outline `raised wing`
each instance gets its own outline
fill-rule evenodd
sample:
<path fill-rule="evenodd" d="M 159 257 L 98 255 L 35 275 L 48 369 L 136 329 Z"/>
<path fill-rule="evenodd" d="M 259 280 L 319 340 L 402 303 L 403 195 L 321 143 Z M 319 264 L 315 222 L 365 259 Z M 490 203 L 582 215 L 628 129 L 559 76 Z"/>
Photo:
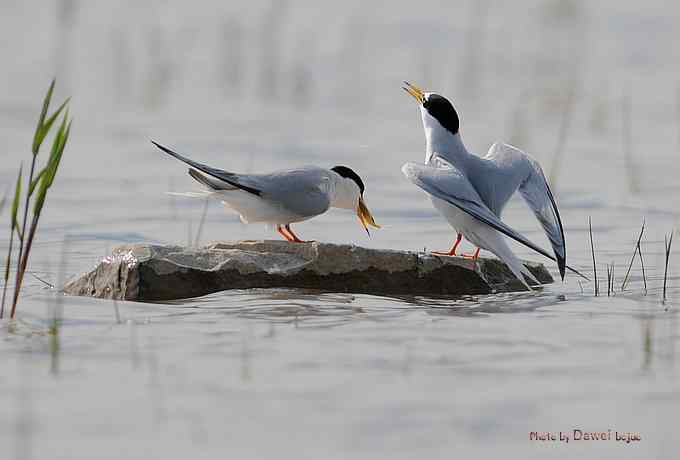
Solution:
<path fill-rule="evenodd" d="M 412 163 L 408 163 L 401 169 L 409 179 L 424 190 L 440 199 L 453 205 L 487 225 L 550 259 L 559 263 L 557 258 L 501 221 L 483 202 L 468 180 L 459 170 L 452 166 L 444 168 Z M 565 267 L 573 272 L 587 279 L 586 277 L 571 267 Z M 564 268 L 560 267 L 561 275 Z"/>
<path fill-rule="evenodd" d="M 529 155 L 513 146 L 502 143 L 495 143 L 485 158 L 494 161 L 500 169 L 515 170 L 521 172 L 522 178 L 519 184 L 518 190 L 538 220 L 550 242 L 557 261 L 561 277 L 564 278 L 566 259 L 566 246 L 563 228 L 559 212 L 552 193 L 548 185 L 541 167 L 539 163 Z"/>

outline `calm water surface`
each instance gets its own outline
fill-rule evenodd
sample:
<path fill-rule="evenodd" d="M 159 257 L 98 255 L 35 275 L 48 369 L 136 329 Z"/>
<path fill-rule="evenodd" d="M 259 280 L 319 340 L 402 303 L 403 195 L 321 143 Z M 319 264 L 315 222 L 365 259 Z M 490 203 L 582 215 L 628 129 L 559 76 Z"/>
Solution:
<path fill-rule="evenodd" d="M 258 225 L 245 226 L 215 203 L 208 204 L 204 226 L 200 225 L 205 203 L 164 193 L 196 189 L 184 166 L 153 149 L 150 137 L 203 161 L 237 171 L 260 171 L 303 164 L 352 165 L 367 182 L 366 201 L 383 228 L 368 238 L 351 212 L 334 211 L 296 227 L 304 238 L 381 248 L 443 250 L 451 245 L 452 231 L 423 194 L 400 175 L 402 163 L 423 158 L 424 142 L 417 109 L 399 87 L 405 78 L 450 96 L 461 113 L 463 139 L 472 150 L 482 153 L 496 140 L 512 142 L 533 154 L 552 177 L 567 236 L 569 264 L 591 274 L 587 217 L 592 217 L 602 296 L 594 297 L 592 284 L 570 277 L 535 292 L 449 299 L 397 298 L 287 290 L 231 291 L 173 303 L 147 304 L 64 297 L 28 276 L 16 323 L 0 322 L 0 444 L 10 458 L 308 458 L 449 458 L 453 456 L 539 458 L 675 458 L 680 403 L 678 310 L 680 257 L 671 258 L 668 301 L 661 304 L 664 236 L 678 224 L 679 83 L 677 14 L 666 3 L 525 1 L 525 8 L 491 2 L 425 2 L 415 15 L 410 2 L 368 12 L 359 1 L 318 7 L 315 2 L 238 2 L 190 7 L 178 2 L 108 4 L 73 0 L 38 9 L 38 2 L 0 2 L 0 57 L 11 68 L 0 77 L 1 193 L 13 183 L 19 161 L 26 161 L 39 99 L 51 73 L 58 73 L 58 98 L 73 94 L 74 131 L 35 245 L 31 271 L 54 285 L 91 268 L 117 244 L 136 242 L 200 244 L 219 239 L 274 238 L 275 232 Z M 639 433 L 641 442 L 529 442 L 530 431 L 573 433 L 573 429 Z M 532 239 L 548 245 L 530 211 L 518 200 L 511 203 L 503 219 Z M 637 260 L 625 293 L 620 288 L 643 218 L 648 226 L 643 240 L 647 289 Z M 607 297 L 606 264 L 614 264 L 616 295 Z M 58 336 L 47 334 L 52 316 L 62 318 Z M 541 257 L 515 245 L 520 256 L 537 261 Z M 560 160 L 554 158 L 562 129 L 565 134 Z M 6 232 L 0 234 L 0 253 L 6 253 Z M 571 110 L 566 95 L 575 88 Z M 545 261 L 557 279 L 556 266 Z"/>

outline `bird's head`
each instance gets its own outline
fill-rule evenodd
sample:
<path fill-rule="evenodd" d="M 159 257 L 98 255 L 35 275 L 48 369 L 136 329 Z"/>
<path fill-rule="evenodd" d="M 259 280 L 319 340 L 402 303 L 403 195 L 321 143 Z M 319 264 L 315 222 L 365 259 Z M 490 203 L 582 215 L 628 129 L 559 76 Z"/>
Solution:
<path fill-rule="evenodd" d="M 459 117 L 454 107 L 450 101 L 441 95 L 431 92 L 425 92 L 416 86 L 405 81 L 403 89 L 409 94 L 414 97 L 419 104 L 422 117 L 423 125 L 427 135 L 434 134 L 440 130 L 444 130 L 454 136 L 459 133 Z"/>
<path fill-rule="evenodd" d="M 369 225 L 376 228 L 380 228 L 374 219 L 367 207 L 363 198 L 365 187 L 363 182 L 359 175 L 350 168 L 345 166 L 336 166 L 330 169 L 335 172 L 339 177 L 335 187 L 335 196 L 333 202 L 334 207 L 349 209 L 355 210 L 360 221 L 366 232 L 370 235 L 368 228 Z"/>

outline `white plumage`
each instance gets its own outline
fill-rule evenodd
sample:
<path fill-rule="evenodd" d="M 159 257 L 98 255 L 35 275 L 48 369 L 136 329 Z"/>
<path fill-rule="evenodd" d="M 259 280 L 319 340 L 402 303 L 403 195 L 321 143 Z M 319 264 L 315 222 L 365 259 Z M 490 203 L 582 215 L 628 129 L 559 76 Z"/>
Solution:
<path fill-rule="evenodd" d="M 188 174 L 207 188 L 204 195 L 218 199 L 230 208 L 237 212 L 244 223 L 262 222 L 276 227 L 278 232 L 290 242 L 302 242 L 290 228 L 290 224 L 306 220 L 324 213 L 331 207 L 350 209 L 355 210 L 363 227 L 368 231 L 367 224 L 378 228 L 363 199 L 364 183 L 356 173 L 346 166 L 338 166 L 328 169 L 313 166 L 309 166 L 263 174 L 239 174 L 211 167 L 194 161 L 152 141 L 159 149 L 191 166 Z"/>
<path fill-rule="evenodd" d="M 494 143 L 485 157 L 481 157 L 471 154 L 465 146 L 460 135 L 458 114 L 447 99 L 435 93 L 426 93 L 407 82 L 405 90 L 419 102 L 426 141 L 425 164 L 407 163 L 401 170 L 409 179 L 429 194 L 435 207 L 456 231 L 478 247 L 492 252 L 507 264 L 516 276 L 528 287 L 522 275 L 526 276 L 530 281 L 537 282 L 510 249 L 503 235 L 507 236 L 556 261 L 562 278 L 566 268 L 579 273 L 566 265 L 566 245 L 559 211 L 539 163 L 530 156 L 514 146 L 502 143 Z M 501 214 L 510 198 L 516 191 L 520 193 L 534 213 L 545 232 L 553 248 L 554 256 L 530 241 L 501 221 Z M 447 255 L 454 255 L 458 242 Z"/>

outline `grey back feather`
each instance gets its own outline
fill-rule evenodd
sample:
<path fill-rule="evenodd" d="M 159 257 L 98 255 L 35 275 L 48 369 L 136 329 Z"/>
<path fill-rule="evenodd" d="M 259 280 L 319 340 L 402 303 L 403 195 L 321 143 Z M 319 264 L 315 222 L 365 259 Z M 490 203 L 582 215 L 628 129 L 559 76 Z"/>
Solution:
<path fill-rule="evenodd" d="M 323 168 L 309 166 L 299 168 L 279 171 L 268 174 L 247 175 L 243 174 L 236 175 L 238 181 L 248 184 L 262 191 L 261 198 L 277 203 L 294 214 L 305 217 L 318 215 L 327 211 L 330 206 L 330 197 L 329 193 L 331 185 L 331 171 Z"/>

